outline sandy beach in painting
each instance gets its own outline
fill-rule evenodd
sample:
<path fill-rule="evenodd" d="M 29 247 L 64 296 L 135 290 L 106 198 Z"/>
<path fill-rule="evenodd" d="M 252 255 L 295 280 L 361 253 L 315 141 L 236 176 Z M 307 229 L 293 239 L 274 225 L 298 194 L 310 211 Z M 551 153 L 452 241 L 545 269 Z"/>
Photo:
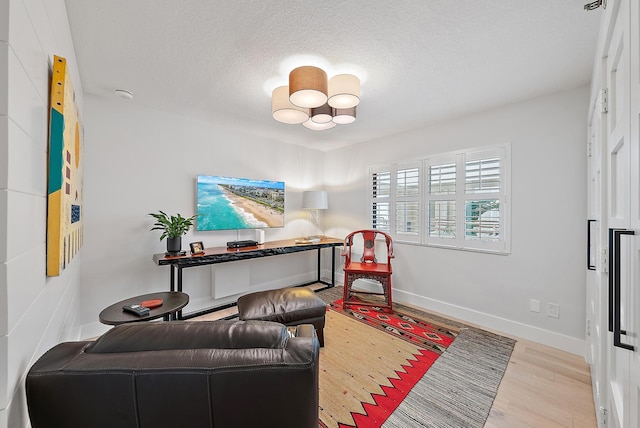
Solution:
<path fill-rule="evenodd" d="M 238 196 L 227 190 L 221 187 L 225 195 L 225 197 L 229 199 L 235 208 L 240 209 L 254 216 L 259 221 L 267 225 L 263 227 L 282 227 L 282 213 L 251 200 Z"/>

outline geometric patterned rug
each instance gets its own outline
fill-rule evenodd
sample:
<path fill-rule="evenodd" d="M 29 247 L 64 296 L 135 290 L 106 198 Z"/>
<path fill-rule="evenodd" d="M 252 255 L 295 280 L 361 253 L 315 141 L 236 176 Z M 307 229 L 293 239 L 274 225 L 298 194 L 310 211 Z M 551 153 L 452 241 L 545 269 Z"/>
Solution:
<path fill-rule="evenodd" d="M 332 287 L 317 293 L 327 304 L 327 315 L 325 329 L 325 345 L 320 352 L 320 417 L 319 426 L 325 428 L 433 427 L 482 428 L 509 360 L 515 341 L 492 333 L 400 304 L 394 304 L 394 313 L 385 312 L 374 306 L 351 306 L 344 310 L 340 300 L 342 287 Z"/>
<path fill-rule="evenodd" d="M 342 299 L 328 304 L 328 311 L 336 312 L 368 327 L 372 327 L 387 336 L 389 340 L 401 340 L 410 344 L 410 356 L 405 356 L 388 371 L 374 391 L 349 412 L 350 417 L 340 421 L 333 418 L 327 421 L 321 421 L 326 414 L 321 403 L 321 418 L 319 426 L 323 428 L 333 426 L 340 428 L 356 427 L 361 428 L 378 428 L 383 424 L 437 359 L 455 339 L 457 331 L 430 323 L 412 316 L 397 312 L 386 312 L 375 306 L 351 305 L 346 310 L 342 308 Z M 363 352 L 368 355 L 359 355 L 357 363 L 362 367 L 367 367 L 369 357 L 373 357 L 373 364 L 384 357 L 370 350 Z M 351 382 L 358 382 L 356 371 L 350 368 Z M 359 336 L 368 336 L 373 333 L 365 331 Z M 368 368 L 365 372 L 372 372 L 374 368 Z M 331 324 L 336 324 L 336 318 L 334 317 Z M 396 346 L 385 346 L 393 350 Z M 347 397 L 343 397 L 347 403 Z M 330 328 L 328 334 L 332 333 Z"/>

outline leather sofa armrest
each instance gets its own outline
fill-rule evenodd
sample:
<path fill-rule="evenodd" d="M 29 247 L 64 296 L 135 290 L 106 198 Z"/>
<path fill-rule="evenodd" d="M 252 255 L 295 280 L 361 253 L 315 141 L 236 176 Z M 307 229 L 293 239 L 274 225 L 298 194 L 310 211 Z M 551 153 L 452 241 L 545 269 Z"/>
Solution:
<path fill-rule="evenodd" d="M 281 349 L 285 347 L 288 336 L 285 325 L 267 321 L 220 321 L 201 321 L 197 322 L 177 321 L 161 323 L 127 324 L 117 326 L 113 328 L 87 347 L 86 353 L 115 353 L 153 351 L 199 349 L 233 349 L 256 348 Z"/>

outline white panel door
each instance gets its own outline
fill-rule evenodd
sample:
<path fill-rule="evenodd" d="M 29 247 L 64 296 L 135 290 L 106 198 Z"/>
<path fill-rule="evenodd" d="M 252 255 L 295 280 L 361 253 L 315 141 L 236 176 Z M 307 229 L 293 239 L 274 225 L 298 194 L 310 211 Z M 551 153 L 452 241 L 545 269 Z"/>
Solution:
<path fill-rule="evenodd" d="M 630 360 L 629 350 L 613 345 L 614 340 L 624 338 L 620 333 L 616 334 L 613 330 L 624 331 L 629 328 L 628 321 L 628 302 L 631 264 L 626 262 L 630 256 L 629 240 L 624 238 L 615 229 L 627 229 L 630 225 L 630 121 L 630 49 L 629 0 L 621 0 L 613 4 L 615 17 L 609 33 L 609 43 L 605 50 L 605 64 L 604 68 L 608 93 L 607 135 L 606 139 L 607 151 L 608 186 L 607 199 L 609 236 L 608 249 L 610 265 L 608 278 L 609 282 L 608 345 L 607 365 L 608 369 L 608 408 L 610 417 L 607 425 L 615 427 L 630 427 L 630 382 L 629 378 Z M 614 290 L 613 284 L 618 284 L 619 288 Z M 620 246 L 615 246 L 614 242 L 619 242 Z M 623 263 L 616 265 L 615 260 Z"/>
<path fill-rule="evenodd" d="M 590 243 L 587 261 L 587 322 L 593 322 L 588 327 L 588 359 L 591 364 L 595 403 L 600 427 L 640 428 L 640 4 L 639 0 L 609 0 L 604 16 L 603 46 L 596 56 L 603 61 L 597 64 L 593 85 L 596 90 L 605 88 L 608 112 L 598 120 L 599 100 L 595 100 L 589 122 L 590 151 L 589 158 L 588 217 L 591 221 L 588 230 Z"/>
<path fill-rule="evenodd" d="M 603 183 L 603 177 L 606 177 L 606 163 L 603 156 L 605 140 L 603 133 L 606 129 L 602 126 L 603 118 L 601 110 L 604 94 L 600 93 L 591 108 L 588 133 L 589 138 L 588 147 L 588 189 L 587 252 L 586 259 L 587 275 L 586 306 L 587 322 L 587 361 L 590 365 L 595 408 L 599 420 L 603 421 L 601 409 L 606 409 L 608 404 L 607 395 L 607 357 L 608 335 L 607 331 L 608 295 L 605 249 L 607 234 L 607 224 L 606 197 L 606 183 Z"/>
<path fill-rule="evenodd" d="M 628 237 L 633 241 L 630 245 L 631 257 L 628 261 L 632 267 L 632 274 L 628 288 L 629 292 L 628 305 L 628 329 L 625 341 L 635 347 L 630 353 L 629 384 L 629 401 L 630 405 L 629 426 L 639 428 L 640 424 L 640 286 L 640 1 L 630 1 L 630 24 L 631 56 L 630 90 L 631 96 L 630 111 L 630 193 L 629 197 L 630 211 L 630 230 L 635 234 Z"/>

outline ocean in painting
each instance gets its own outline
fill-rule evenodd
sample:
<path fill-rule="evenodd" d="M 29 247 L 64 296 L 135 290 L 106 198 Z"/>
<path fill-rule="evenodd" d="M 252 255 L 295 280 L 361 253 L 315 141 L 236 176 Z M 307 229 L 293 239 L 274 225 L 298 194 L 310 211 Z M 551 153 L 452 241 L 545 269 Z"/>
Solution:
<path fill-rule="evenodd" d="M 268 227 L 268 224 L 258 219 L 250 212 L 248 212 L 237 203 L 234 205 L 228 195 L 229 190 L 225 190 L 222 186 L 236 186 L 245 187 L 253 185 L 251 188 L 255 188 L 256 182 L 242 179 L 238 182 L 239 179 L 231 179 L 223 177 L 209 176 L 198 176 L 197 191 L 197 209 L 196 230 L 200 231 L 213 230 L 224 230 Z"/>

